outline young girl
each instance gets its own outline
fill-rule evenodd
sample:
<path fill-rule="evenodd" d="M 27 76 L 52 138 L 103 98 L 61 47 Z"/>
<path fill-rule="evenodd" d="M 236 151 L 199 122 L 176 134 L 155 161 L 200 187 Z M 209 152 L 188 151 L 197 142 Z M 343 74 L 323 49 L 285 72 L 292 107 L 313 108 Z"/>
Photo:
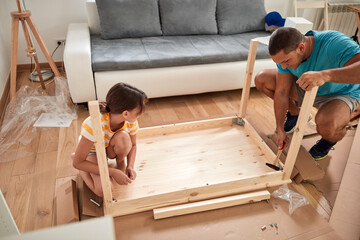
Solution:
<path fill-rule="evenodd" d="M 136 173 L 134 169 L 134 165 L 136 152 L 136 134 L 139 129 L 137 119 L 144 110 L 145 105 L 147 101 L 147 96 L 143 91 L 124 83 L 118 83 L 110 89 L 106 97 L 106 103 L 100 104 L 101 118 L 101 123 L 104 137 L 107 156 L 110 158 L 116 158 L 117 168 L 109 168 L 109 172 L 111 183 L 115 181 L 119 184 L 126 185 L 136 178 Z M 81 134 L 79 138 L 79 142 L 75 152 L 72 156 L 74 167 L 80 170 L 80 174 L 87 186 L 98 196 L 103 196 L 103 195 L 94 143 L 94 138 L 91 120 L 89 116 L 82 124 Z M 127 164 L 125 165 L 124 157 L 127 157 Z"/>

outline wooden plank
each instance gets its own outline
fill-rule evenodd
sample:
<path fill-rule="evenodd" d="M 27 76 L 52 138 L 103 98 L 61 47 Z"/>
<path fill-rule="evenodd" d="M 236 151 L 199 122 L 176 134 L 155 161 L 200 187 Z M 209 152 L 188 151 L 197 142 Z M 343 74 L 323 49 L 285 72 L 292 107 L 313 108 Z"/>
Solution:
<path fill-rule="evenodd" d="M 64 128 L 60 128 L 58 138 L 57 165 L 57 169 L 56 178 L 62 178 L 72 176 L 78 175 L 78 170 L 73 167 L 73 162 L 71 156 L 72 153 L 75 152 L 77 141 L 79 135 L 75 135 L 78 131 L 78 124 L 79 118 L 71 123 L 70 127 Z"/>
<path fill-rule="evenodd" d="M 9 184 L 9 188 L 6 196 L 6 200 L 12 213 L 14 219 L 17 225 L 20 232 L 24 232 L 28 216 L 30 201 L 30 197 L 33 184 L 33 174 L 27 174 L 25 175 L 12 176 Z"/>
<path fill-rule="evenodd" d="M 95 143 L 96 152 L 100 175 L 101 183 L 103 191 L 103 195 L 104 199 L 103 203 L 104 205 L 104 212 L 107 216 L 107 214 L 111 214 L 112 210 L 112 195 L 109 176 L 109 172 L 106 155 L 105 148 L 105 141 L 102 133 L 101 122 L 101 118 L 100 114 L 99 105 L 97 101 L 90 101 L 88 104 L 94 133 Z"/>
<path fill-rule="evenodd" d="M 255 61 L 258 42 L 257 40 L 252 39 L 250 43 L 250 45 L 247 62 L 245 79 L 241 97 L 240 107 L 238 115 L 240 118 L 244 118 L 246 114 L 246 110 L 250 91 L 250 88 L 252 77 Z"/>
<path fill-rule="evenodd" d="M 61 129 L 57 127 L 53 127 L 51 128 L 42 128 L 40 134 L 40 140 L 39 140 L 41 143 L 38 148 L 38 153 L 43 153 L 48 152 L 57 151 L 59 143 L 59 129 Z"/>
<path fill-rule="evenodd" d="M 270 193 L 266 190 L 255 192 L 231 196 L 203 201 L 168 207 L 156 209 L 153 210 L 154 215 L 154 219 L 161 219 L 170 217 L 183 215 L 200 212 L 222 208 L 240 205 L 249 203 L 258 202 L 270 198 Z"/>
<path fill-rule="evenodd" d="M 251 176 L 245 177 L 241 179 L 230 181 L 214 183 L 210 183 L 204 186 L 165 193 L 151 196 L 147 196 L 129 200 L 116 200 L 113 205 L 112 216 L 118 216 L 141 212 L 151 210 L 156 208 L 202 200 L 206 200 L 208 199 L 253 191 L 261 190 L 272 186 L 276 186 L 291 182 L 291 180 L 282 180 L 283 172 L 271 172 L 263 175 Z"/>
<path fill-rule="evenodd" d="M 33 176 L 33 183 L 31 191 L 30 200 L 27 218 L 26 222 L 25 231 L 28 231 L 42 228 L 51 227 L 53 218 L 53 202 L 55 189 L 56 167 L 56 162 L 57 150 L 52 152 L 44 153 L 39 153 L 37 156 L 35 168 L 35 172 Z"/>
<path fill-rule="evenodd" d="M 78 199 L 76 183 L 74 180 L 70 180 L 60 186 L 56 191 L 56 225 L 69 224 L 67 223 L 75 222 L 79 221 L 79 216 Z"/>
<path fill-rule="evenodd" d="M 291 174 L 294 167 L 295 163 L 301 143 L 307 122 L 315 99 L 318 88 L 319 87 L 314 87 L 311 91 L 307 91 L 305 94 L 304 98 L 297 123 L 295 129 L 286 160 L 283 171 L 284 171 L 284 179 L 290 179 Z"/>
<path fill-rule="evenodd" d="M 232 120 L 235 116 L 233 117 L 228 117 L 222 118 L 212 119 L 197 121 L 182 123 L 172 124 L 160 126 L 141 128 L 138 133 L 137 136 L 138 139 L 144 138 L 152 136 L 157 136 L 174 134 L 179 133 L 190 132 L 203 129 L 212 128 L 223 126 L 225 125 L 230 126 L 232 125 Z"/>
<path fill-rule="evenodd" d="M 32 133 L 32 127 L 30 127 L 27 131 L 26 135 L 27 134 L 29 134 L 32 138 L 33 137 L 32 141 L 25 146 L 20 143 L 19 144 L 18 150 L 14 166 L 12 173 L 13 177 L 15 175 L 29 174 L 34 172 L 36 162 L 37 152 L 39 148 L 40 144 L 40 135 L 41 135 L 40 131 L 35 131 L 35 133 Z"/>

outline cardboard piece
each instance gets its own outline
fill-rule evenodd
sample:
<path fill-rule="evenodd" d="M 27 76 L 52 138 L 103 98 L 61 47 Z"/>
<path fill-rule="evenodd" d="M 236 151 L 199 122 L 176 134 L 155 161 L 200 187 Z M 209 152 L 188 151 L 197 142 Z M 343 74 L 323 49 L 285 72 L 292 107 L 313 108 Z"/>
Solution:
<path fill-rule="evenodd" d="M 352 145 L 347 163 L 340 186 L 335 203 L 330 219 L 329 223 L 343 239 L 360 239 L 360 174 L 359 176 L 360 168 L 360 128 L 357 128 L 355 136 Z"/>
<path fill-rule="evenodd" d="M 92 192 L 83 181 L 81 177 L 80 178 L 79 182 L 80 202 L 81 215 L 92 216 L 104 216 L 104 212 L 102 203 L 103 199 Z M 96 205 L 96 203 L 100 204 L 100 207 Z M 93 202 L 89 199 L 91 199 L 97 203 Z"/>
<path fill-rule="evenodd" d="M 74 180 L 70 180 L 65 183 L 58 188 L 56 192 L 55 204 L 56 208 L 56 225 L 66 224 L 79 221 L 79 216 L 78 199 L 76 183 Z"/>
<path fill-rule="evenodd" d="M 153 213 L 150 211 L 124 216 L 114 218 L 117 239 L 175 239 L 264 239 L 302 239 L 341 239 L 324 219 L 309 205 L 301 207 L 295 210 L 293 214 L 289 216 L 289 203 L 280 199 L 270 198 L 269 204 L 265 201 L 209 211 L 159 220 L 153 220 Z M 277 229 L 269 225 L 277 222 Z M 266 224 L 266 230 L 260 229 Z M 277 188 L 270 188 L 270 193 Z"/>

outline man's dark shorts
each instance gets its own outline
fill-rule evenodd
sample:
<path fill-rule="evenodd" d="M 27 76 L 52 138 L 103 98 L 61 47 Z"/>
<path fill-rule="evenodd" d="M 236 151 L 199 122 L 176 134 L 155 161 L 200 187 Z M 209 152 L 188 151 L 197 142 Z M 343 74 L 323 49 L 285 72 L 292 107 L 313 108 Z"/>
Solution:
<path fill-rule="evenodd" d="M 346 103 L 349 107 L 352 113 L 355 111 L 360 104 L 360 100 L 356 99 L 346 95 L 327 95 L 325 96 L 316 96 L 315 101 L 313 106 L 319 109 L 325 104 L 333 100 L 337 99 L 341 100 Z M 296 86 L 298 97 L 298 99 L 297 106 L 301 106 L 305 93 L 305 91 L 304 90 L 300 88 L 298 84 L 295 84 Z"/>

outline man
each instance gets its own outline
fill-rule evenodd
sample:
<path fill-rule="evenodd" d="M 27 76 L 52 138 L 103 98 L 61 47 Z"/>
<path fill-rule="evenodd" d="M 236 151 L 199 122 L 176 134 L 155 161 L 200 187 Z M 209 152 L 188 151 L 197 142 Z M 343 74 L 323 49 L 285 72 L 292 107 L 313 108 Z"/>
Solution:
<path fill-rule="evenodd" d="M 351 114 L 360 105 L 360 48 L 353 40 L 341 33 L 334 31 L 309 31 L 305 36 L 294 28 L 280 28 L 272 34 L 269 44 L 269 52 L 278 69 L 264 70 L 255 77 L 255 83 L 257 88 L 268 96 L 274 99 L 274 106 L 276 122 L 277 144 L 280 150 L 288 144 L 287 133 L 291 133 L 294 129 L 298 118 L 299 111 L 304 95 L 304 90 L 309 91 L 315 86 L 319 86 L 314 105 L 318 110 L 315 120 L 318 132 L 322 137 L 309 151 L 315 160 L 323 159 L 337 142 L 343 138 L 346 133 L 345 127 L 349 121 Z"/>

